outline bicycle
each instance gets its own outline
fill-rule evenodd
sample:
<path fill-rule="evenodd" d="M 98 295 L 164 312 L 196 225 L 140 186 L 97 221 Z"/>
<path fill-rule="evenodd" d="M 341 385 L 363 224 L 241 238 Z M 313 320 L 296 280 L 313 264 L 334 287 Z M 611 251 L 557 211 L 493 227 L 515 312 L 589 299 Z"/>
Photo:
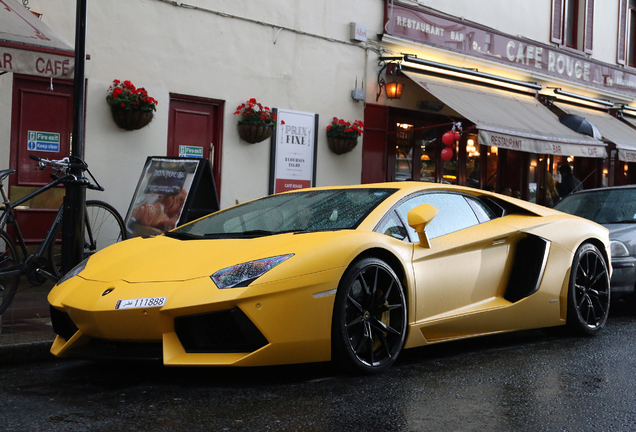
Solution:
<path fill-rule="evenodd" d="M 58 160 L 51 160 L 32 155 L 28 157 L 38 162 L 38 169 L 43 170 L 49 167 L 54 170 L 50 176 L 53 181 L 33 192 L 11 203 L 3 185 L 3 180 L 16 171 L 12 169 L 0 170 L 0 194 L 4 208 L 0 216 L 0 315 L 4 312 L 13 299 L 17 291 L 21 275 L 25 275 L 31 285 L 40 285 L 49 280 L 56 281 L 61 278 L 61 258 L 59 237 L 63 218 L 63 204 L 59 209 L 50 229 L 36 252 L 29 255 L 26 243 L 19 226 L 14 210 L 34 197 L 60 185 L 79 183 L 91 190 L 104 191 L 92 174 L 83 160 L 73 156 Z M 106 202 L 95 200 L 86 200 L 84 243 L 84 257 L 89 256 L 107 246 L 126 239 L 126 232 L 123 219 L 116 209 Z M 84 176 L 79 178 L 69 173 L 72 167 L 88 173 L 90 180 Z M 5 228 L 10 225 L 12 229 L 13 237 L 9 235 Z"/>

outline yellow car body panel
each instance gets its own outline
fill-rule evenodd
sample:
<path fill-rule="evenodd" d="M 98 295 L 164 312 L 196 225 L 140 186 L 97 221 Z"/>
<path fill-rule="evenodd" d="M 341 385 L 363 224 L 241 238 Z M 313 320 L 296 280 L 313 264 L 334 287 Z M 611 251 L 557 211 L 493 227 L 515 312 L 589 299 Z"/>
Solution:
<path fill-rule="evenodd" d="M 160 344 L 165 365 L 251 366 L 326 361 L 331 359 L 332 318 L 337 289 L 348 267 L 360 256 L 375 256 L 390 260 L 404 287 L 407 301 L 408 331 L 404 348 L 509 331 L 561 325 L 565 323 L 570 269 L 575 251 L 583 242 L 594 242 L 609 257 L 608 231 L 599 225 L 540 206 L 474 189 L 446 185 L 407 182 L 317 189 L 313 190 L 371 188 L 398 190 L 365 217 L 356 229 L 282 234 L 240 239 L 181 240 L 165 236 L 132 239 L 112 246 L 92 256 L 81 273 L 54 287 L 48 298 L 52 307 L 68 315 L 78 330 L 66 338 L 58 335 L 50 351 L 57 356 L 63 357 L 94 340 Z M 453 192 L 471 196 L 486 195 L 516 206 L 520 211 L 429 240 L 429 248 L 374 231 L 385 214 L 410 195 L 427 191 Z M 193 352 L 184 348 L 175 328 L 175 318 L 239 309 L 268 342 L 250 352 Z M 517 242 L 527 236 L 539 237 L 548 241 L 548 256 L 536 293 L 512 303 L 504 298 Z M 292 256 L 243 287 L 219 289 L 210 276 L 220 270 L 255 260 L 281 256 Z M 118 301 L 165 296 L 164 306 L 117 310 Z"/>

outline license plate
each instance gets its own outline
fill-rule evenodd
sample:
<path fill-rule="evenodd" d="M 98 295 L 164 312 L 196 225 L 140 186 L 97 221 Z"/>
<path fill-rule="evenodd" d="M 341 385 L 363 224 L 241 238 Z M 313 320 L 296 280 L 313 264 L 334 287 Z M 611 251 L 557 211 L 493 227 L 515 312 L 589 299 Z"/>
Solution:
<path fill-rule="evenodd" d="M 151 297 L 147 298 L 128 299 L 118 300 L 115 307 L 116 310 L 138 308 L 160 307 L 164 306 L 167 300 L 167 297 Z"/>

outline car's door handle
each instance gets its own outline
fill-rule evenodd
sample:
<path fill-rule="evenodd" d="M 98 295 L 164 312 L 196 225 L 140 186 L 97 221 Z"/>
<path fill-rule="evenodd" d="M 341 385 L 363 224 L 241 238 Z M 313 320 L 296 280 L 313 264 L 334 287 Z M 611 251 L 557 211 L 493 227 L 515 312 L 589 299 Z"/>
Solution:
<path fill-rule="evenodd" d="M 503 244 L 506 242 L 507 238 L 508 237 L 502 237 L 504 238 L 499 238 L 494 240 L 492 244 L 493 246 Z"/>

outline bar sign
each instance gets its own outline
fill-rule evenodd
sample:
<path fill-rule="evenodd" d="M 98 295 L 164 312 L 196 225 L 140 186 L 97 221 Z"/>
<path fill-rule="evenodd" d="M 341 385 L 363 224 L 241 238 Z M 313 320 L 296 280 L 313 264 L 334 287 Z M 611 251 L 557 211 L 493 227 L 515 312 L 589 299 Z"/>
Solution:
<path fill-rule="evenodd" d="M 58 133 L 43 132 L 37 131 L 28 131 L 28 139 L 27 148 L 29 151 L 60 152 L 60 134 Z"/>

